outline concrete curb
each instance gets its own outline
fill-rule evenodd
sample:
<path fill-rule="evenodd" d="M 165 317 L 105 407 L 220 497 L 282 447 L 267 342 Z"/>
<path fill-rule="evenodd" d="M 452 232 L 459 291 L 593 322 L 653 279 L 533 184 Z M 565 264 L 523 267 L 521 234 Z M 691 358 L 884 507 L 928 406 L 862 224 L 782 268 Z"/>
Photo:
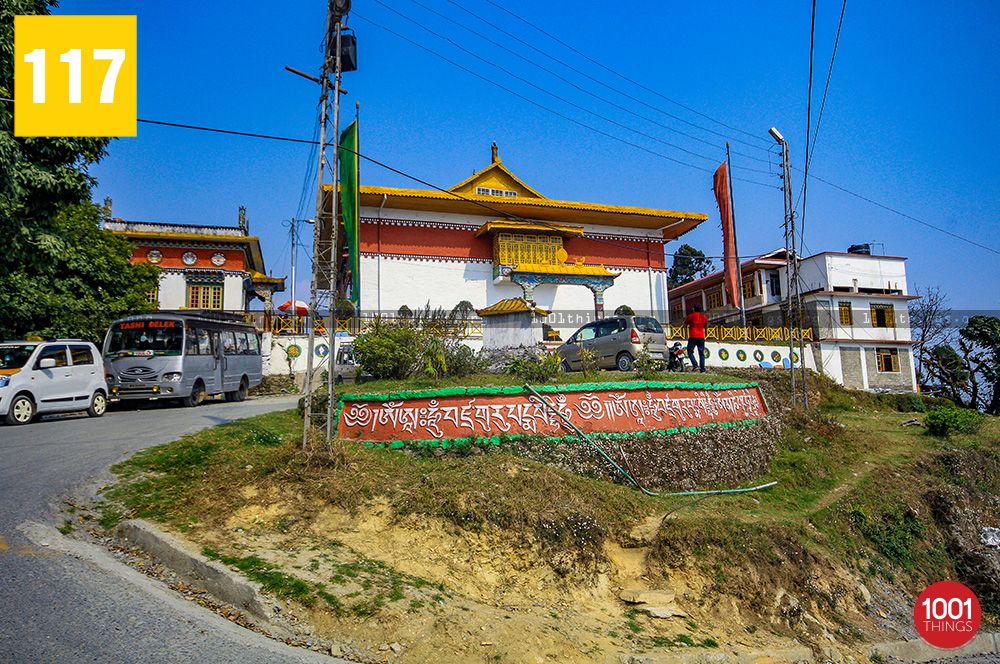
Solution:
<path fill-rule="evenodd" d="M 174 537 L 161 531 L 151 524 L 141 520 L 129 520 L 119 523 L 114 532 L 114 539 L 122 545 L 138 548 L 156 558 L 185 582 L 203 588 L 217 599 L 241 609 L 261 620 L 268 621 L 269 613 L 259 597 L 260 588 L 217 562 L 208 559 Z"/>
<path fill-rule="evenodd" d="M 791 664 L 810 663 L 816 661 L 813 653 L 810 649 L 803 646 L 769 651 L 751 651 L 738 653 L 714 651 L 660 654 L 629 655 L 625 654 L 619 655 L 619 664 Z"/>
<path fill-rule="evenodd" d="M 969 643 L 961 648 L 944 650 L 933 647 L 922 640 L 905 640 L 876 644 L 870 651 L 870 655 L 879 655 L 907 662 L 919 663 L 950 658 L 977 655 L 1000 653 L 1000 634 L 984 632 L 979 634 Z"/>

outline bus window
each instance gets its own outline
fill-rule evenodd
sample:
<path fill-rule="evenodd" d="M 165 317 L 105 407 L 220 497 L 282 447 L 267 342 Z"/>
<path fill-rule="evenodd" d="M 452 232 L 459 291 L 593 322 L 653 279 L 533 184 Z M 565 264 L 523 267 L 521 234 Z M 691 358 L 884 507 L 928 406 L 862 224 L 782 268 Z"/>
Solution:
<path fill-rule="evenodd" d="M 182 330 L 181 322 L 169 320 L 141 320 L 139 321 L 124 321 L 114 324 L 111 329 L 105 347 L 105 355 L 134 356 L 172 356 L 181 355 L 183 351 Z"/>
<path fill-rule="evenodd" d="M 199 353 L 202 355 L 208 355 L 210 356 L 214 354 L 211 343 L 211 339 L 208 330 L 198 328 L 196 331 L 198 338 Z"/>
<path fill-rule="evenodd" d="M 243 355 L 249 354 L 249 347 L 247 338 L 247 334 L 244 332 L 236 332 L 235 334 L 237 345 L 237 353 Z"/>
<path fill-rule="evenodd" d="M 234 331 L 224 331 L 221 333 L 224 352 L 227 355 L 231 355 L 236 354 L 236 343 Z"/>
<path fill-rule="evenodd" d="M 200 355 L 199 342 L 196 328 L 186 328 L 185 333 L 185 355 Z"/>

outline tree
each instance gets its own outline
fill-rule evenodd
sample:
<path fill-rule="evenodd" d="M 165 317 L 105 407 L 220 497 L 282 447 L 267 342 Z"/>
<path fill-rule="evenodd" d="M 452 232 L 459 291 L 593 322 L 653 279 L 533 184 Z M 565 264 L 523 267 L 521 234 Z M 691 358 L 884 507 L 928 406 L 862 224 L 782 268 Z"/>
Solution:
<path fill-rule="evenodd" d="M 974 374 L 982 378 L 981 384 L 977 382 L 973 384 L 974 390 L 971 406 L 979 408 L 992 415 L 1000 415 L 1000 318 L 982 315 L 977 315 L 970 318 L 966 326 L 960 330 L 960 345 Z"/>
<path fill-rule="evenodd" d="M 614 315 L 619 316 L 634 316 L 635 314 L 634 310 L 628 305 L 623 304 L 617 307 L 614 312 Z"/>
<path fill-rule="evenodd" d="M 916 343 L 916 370 L 918 383 L 924 383 L 929 379 L 936 362 L 935 353 L 938 348 L 953 341 L 953 328 L 951 324 L 951 310 L 948 306 L 947 296 L 937 287 L 929 287 L 922 290 L 918 286 L 913 293 L 920 298 L 911 302 L 908 308 L 913 339 Z"/>
<path fill-rule="evenodd" d="M 99 228 L 96 208 L 88 203 L 94 181 L 87 169 L 105 155 L 109 138 L 79 137 L 43 138 L 13 136 L 13 104 L 0 102 L 0 234 L 3 239 L 3 259 L 0 263 L 0 338 L 18 338 L 32 332 L 48 335 L 79 336 L 98 340 L 112 317 L 148 309 L 146 294 L 155 287 L 155 270 L 130 266 L 131 245 Z M 24 14 L 47 14 L 55 0 L 3 0 L 0 4 L 0 96 L 13 97 L 13 16 Z"/>
<path fill-rule="evenodd" d="M 132 245 L 128 241 L 98 228 L 99 210 L 94 204 L 85 203 L 66 208 L 53 218 L 49 232 L 35 245 L 36 259 L 29 265 L 8 264 L 0 280 L 0 338 L 22 338 L 29 333 L 49 337 L 83 338 L 99 342 L 111 320 L 125 315 L 152 310 L 155 306 L 148 302 L 148 294 L 156 288 L 159 270 L 153 265 L 131 263 Z"/>
<path fill-rule="evenodd" d="M 668 288 L 674 288 L 710 274 L 714 269 L 713 261 L 705 256 L 703 252 L 687 244 L 682 244 L 675 253 L 672 266 L 668 273 Z"/>

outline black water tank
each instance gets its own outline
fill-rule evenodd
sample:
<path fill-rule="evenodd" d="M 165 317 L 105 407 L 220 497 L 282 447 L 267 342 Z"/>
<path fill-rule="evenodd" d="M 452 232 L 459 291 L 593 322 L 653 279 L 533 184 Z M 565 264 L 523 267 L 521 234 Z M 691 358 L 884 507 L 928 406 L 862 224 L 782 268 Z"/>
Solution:
<path fill-rule="evenodd" d="M 857 244 L 852 245 L 847 249 L 847 253 L 858 254 L 871 255 L 871 245 L 867 243 Z"/>

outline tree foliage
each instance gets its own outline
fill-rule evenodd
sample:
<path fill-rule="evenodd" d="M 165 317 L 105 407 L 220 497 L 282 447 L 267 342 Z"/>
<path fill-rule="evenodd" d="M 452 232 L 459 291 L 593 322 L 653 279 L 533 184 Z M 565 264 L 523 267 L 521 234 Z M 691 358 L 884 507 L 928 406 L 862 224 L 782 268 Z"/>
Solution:
<path fill-rule="evenodd" d="M 99 339 L 111 318 L 148 309 L 146 294 L 156 286 L 156 269 L 129 264 L 130 244 L 99 229 L 97 208 L 88 203 L 94 181 L 88 169 L 105 155 L 109 139 L 101 137 L 13 137 L 13 104 L 0 101 L 0 232 L 4 241 L 0 271 L 0 338 L 20 338 L 29 333 Z M 15 15 L 48 13 L 55 0 L 0 0 L 0 96 L 13 97 L 13 24 Z"/>
<path fill-rule="evenodd" d="M 40 235 L 34 246 L 34 260 L 25 265 L 12 262 L 4 267 L 0 279 L 0 338 L 22 338 L 28 334 L 57 337 L 84 338 L 99 342 L 109 322 L 121 316 L 151 310 L 146 296 L 157 284 L 158 270 L 152 265 L 131 263 L 132 244 L 98 228 L 99 210 L 94 204 L 85 203 L 68 207 L 53 217 L 50 232 Z"/>
<path fill-rule="evenodd" d="M 995 414 L 1000 414 L 1000 318 L 984 315 L 972 316 L 960 330 L 952 321 L 952 311 L 948 308 L 947 297 L 934 287 L 915 291 L 921 298 L 910 304 L 910 317 L 916 348 L 918 381 L 923 385 L 932 386 L 957 404 Z"/>
<path fill-rule="evenodd" d="M 673 288 L 706 276 L 712 272 L 714 268 L 713 260 L 705 257 L 703 252 L 687 244 L 683 244 L 676 250 L 672 265 L 668 272 L 668 287 Z"/>

